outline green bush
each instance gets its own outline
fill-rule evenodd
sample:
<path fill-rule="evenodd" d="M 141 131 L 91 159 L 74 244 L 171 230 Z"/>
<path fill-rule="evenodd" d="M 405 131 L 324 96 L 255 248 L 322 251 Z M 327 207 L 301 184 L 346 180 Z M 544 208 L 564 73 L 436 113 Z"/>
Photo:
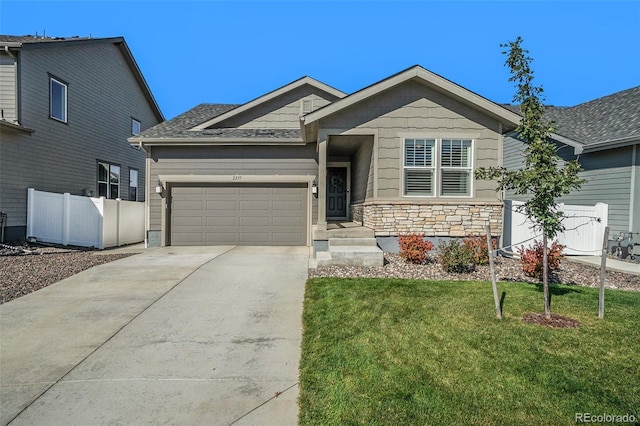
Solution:
<path fill-rule="evenodd" d="M 462 273 L 467 272 L 471 272 L 475 270 L 475 265 L 473 261 L 474 257 L 474 252 L 469 245 L 462 243 L 456 239 L 452 239 L 447 243 L 441 241 L 438 251 L 438 258 L 443 268 L 448 272 Z"/>

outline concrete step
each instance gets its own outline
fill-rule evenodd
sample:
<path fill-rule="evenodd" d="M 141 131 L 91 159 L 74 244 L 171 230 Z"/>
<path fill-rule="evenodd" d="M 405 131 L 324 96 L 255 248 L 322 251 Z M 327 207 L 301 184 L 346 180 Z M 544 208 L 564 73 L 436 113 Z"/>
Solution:
<path fill-rule="evenodd" d="M 317 267 L 321 267 L 332 266 L 332 257 L 329 251 L 321 251 L 321 252 L 317 252 L 315 256 L 316 265 Z"/>
<path fill-rule="evenodd" d="M 377 247 L 377 242 L 375 238 L 329 238 L 328 243 L 329 247 L 346 246 L 370 246 Z"/>
<path fill-rule="evenodd" d="M 384 263 L 384 258 L 383 251 L 376 246 L 332 246 L 328 252 L 330 259 L 330 265 L 337 266 L 354 266 L 365 267 L 382 266 Z M 318 265 L 329 263 L 325 261 L 321 262 L 319 260 Z"/>

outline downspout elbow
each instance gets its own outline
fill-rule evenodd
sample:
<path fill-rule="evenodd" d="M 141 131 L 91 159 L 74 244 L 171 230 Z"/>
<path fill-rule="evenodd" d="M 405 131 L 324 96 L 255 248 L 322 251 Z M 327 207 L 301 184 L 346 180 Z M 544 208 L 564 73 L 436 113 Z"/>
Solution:
<path fill-rule="evenodd" d="M 5 53 L 9 55 L 13 60 L 17 61 L 17 57 L 10 51 L 8 46 L 4 46 L 4 49 Z"/>

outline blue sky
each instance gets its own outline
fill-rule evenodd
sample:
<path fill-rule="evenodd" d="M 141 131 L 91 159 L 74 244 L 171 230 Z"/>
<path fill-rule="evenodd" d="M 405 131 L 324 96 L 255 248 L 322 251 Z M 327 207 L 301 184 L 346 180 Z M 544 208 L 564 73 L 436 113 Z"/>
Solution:
<path fill-rule="evenodd" d="M 290 1 L 280 2 L 258 1 L 20 1 L 0 0 L 0 34 L 22 35 L 46 32 L 46 36 L 124 36 L 166 118 L 171 118 L 200 103 L 243 103 L 305 75 L 350 93 L 413 65 L 418 64 L 496 102 L 511 102 L 514 93 L 500 45 L 521 35 L 534 60 L 536 83 L 544 86 L 547 105 L 573 105 L 640 85 L 640 1 L 446 1 Z"/>

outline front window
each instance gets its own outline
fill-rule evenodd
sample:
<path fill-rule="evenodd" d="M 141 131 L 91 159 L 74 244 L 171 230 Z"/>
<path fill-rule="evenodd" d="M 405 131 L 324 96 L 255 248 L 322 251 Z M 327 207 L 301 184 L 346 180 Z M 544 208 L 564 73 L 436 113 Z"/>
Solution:
<path fill-rule="evenodd" d="M 50 117 L 56 120 L 66 123 L 67 121 L 67 85 L 58 79 L 51 77 L 50 80 Z"/>
<path fill-rule="evenodd" d="M 434 196 L 435 153 L 435 139 L 406 139 L 404 148 L 404 194 L 410 196 Z"/>
<path fill-rule="evenodd" d="M 137 201 L 138 178 L 138 171 L 134 169 L 130 169 L 129 172 L 130 172 L 129 181 L 129 200 L 132 201 Z"/>
<path fill-rule="evenodd" d="M 113 199 L 119 198 L 120 176 L 120 166 L 103 162 L 98 162 L 98 196 Z"/>
<path fill-rule="evenodd" d="M 440 196 L 471 196 L 471 191 L 472 163 L 471 157 L 472 153 L 472 141 L 468 139 L 443 139 L 441 143 L 441 185 Z"/>

